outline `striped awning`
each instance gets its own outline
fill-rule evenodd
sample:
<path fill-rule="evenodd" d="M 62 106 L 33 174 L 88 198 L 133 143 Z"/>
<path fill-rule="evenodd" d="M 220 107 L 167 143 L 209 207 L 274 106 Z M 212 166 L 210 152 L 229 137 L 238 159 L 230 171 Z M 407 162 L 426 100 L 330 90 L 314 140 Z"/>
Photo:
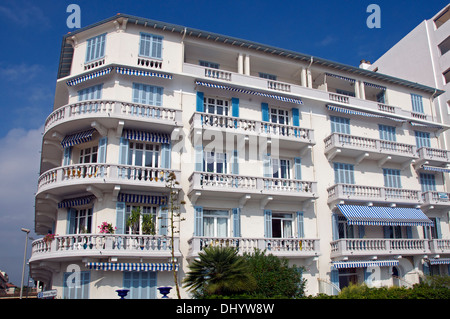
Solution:
<path fill-rule="evenodd" d="M 429 166 L 423 165 L 422 168 L 427 171 L 434 171 L 446 173 L 450 173 L 450 169 L 448 168 L 439 167 Z"/>
<path fill-rule="evenodd" d="M 275 99 L 280 101 L 293 103 L 296 104 L 303 104 L 303 102 L 299 99 L 285 97 L 283 96 L 266 93 L 256 91 L 229 86 L 218 84 L 211 83 L 200 81 L 196 81 L 196 85 L 227 90 L 235 92 L 243 93 L 253 95 L 267 97 Z"/>
<path fill-rule="evenodd" d="M 74 86 L 85 81 L 105 75 L 111 73 L 113 67 L 109 67 L 107 68 L 106 68 L 84 75 L 68 81 L 65 83 L 69 86 Z"/>
<path fill-rule="evenodd" d="M 85 264 L 86 268 L 95 270 L 112 271 L 173 271 L 173 263 L 121 263 L 99 262 L 89 262 Z M 175 270 L 177 271 L 180 265 L 175 264 Z"/>
<path fill-rule="evenodd" d="M 325 73 L 326 76 L 328 76 L 336 78 L 347 81 L 352 82 L 352 83 L 356 81 L 355 79 L 346 77 L 340 75 L 329 73 Z"/>
<path fill-rule="evenodd" d="M 94 199 L 97 198 L 93 195 L 87 195 L 89 196 L 78 197 L 76 198 L 66 199 L 58 203 L 58 208 L 64 208 L 80 206 L 88 204 Z"/>
<path fill-rule="evenodd" d="M 328 110 L 346 114 L 362 116 L 376 118 L 383 118 L 398 122 L 405 122 L 405 120 L 395 118 L 387 116 L 375 114 L 370 113 L 361 111 L 354 110 L 347 108 L 330 104 L 327 104 L 326 106 Z"/>
<path fill-rule="evenodd" d="M 339 269 L 346 268 L 353 268 L 374 267 L 392 266 L 396 266 L 400 263 L 399 262 L 398 260 L 358 260 L 356 261 L 340 261 L 332 262 L 332 264 L 335 268 Z"/>
<path fill-rule="evenodd" d="M 90 129 L 88 130 L 68 135 L 65 136 L 61 142 L 62 147 L 64 148 L 72 146 L 90 141 L 92 138 L 93 133 L 97 130 L 94 129 Z"/>
<path fill-rule="evenodd" d="M 433 259 L 429 259 L 430 264 L 433 265 L 446 264 L 450 264 L 450 258 L 431 258 Z"/>
<path fill-rule="evenodd" d="M 171 138 L 169 134 L 162 133 L 158 133 L 146 131 L 134 130 L 130 130 L 126 129 L 124 130 L 123 131 L 123 137 L 127 139 L 141 141 L 160 143 L 166 144 L 170 143 Z"/>
<path fill-rule="evenodd" d="M 425 127 L 437 129 L 441 129 L 444 127 L 436 124 L 426 123 L 421 123 L 413 121 L 409 121 L 409 122 L 412 126 L 421 127 Z"/>
<path fill-rule="evenodd" d="M 148 204 L 159 205 L 163 205 L 167 203 L 167 196 L 157 195 L 147 195 L 135 194 L 119 193 L 118 197 L 118 201 L 121 202 L 131 203 Z"/>
<path fill-rule="evenodd" d="M 433 226 L 433 222 L 418 208 L 385 207 L 352 205 L 340 205 L 336 205 L 348 221 L 348 225 L 364 225 L 387 226 Z"/>
<path fill-rule="evenodd" d="M 155 72 L 148 71 L 135 69 L 122 67 L 116 67 L 116 72 L 120 74 L 131 75 L 138 76 L 157 77 L 167 79 L 172 79 L 172 75 Z"/>
<path fill-rule="evenodd" d="M 386 90 L 386 87 L 379 85 L 368 82 L 364 82 L 364 85 L 367 86 L 375 88 L 382 90 Z"/>

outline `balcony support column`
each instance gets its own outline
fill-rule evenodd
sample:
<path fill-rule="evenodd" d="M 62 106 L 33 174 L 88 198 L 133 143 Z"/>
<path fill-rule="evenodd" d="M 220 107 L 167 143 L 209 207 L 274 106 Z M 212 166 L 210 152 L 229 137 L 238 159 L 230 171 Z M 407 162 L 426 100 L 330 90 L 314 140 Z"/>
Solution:
<path fill-rule="evenodd" d="M 239 53 L 237 59 L 237 66 L 238 72 L 239 74 L 243 74 L 244 72 L 244 58 L 242 53 Z"/>

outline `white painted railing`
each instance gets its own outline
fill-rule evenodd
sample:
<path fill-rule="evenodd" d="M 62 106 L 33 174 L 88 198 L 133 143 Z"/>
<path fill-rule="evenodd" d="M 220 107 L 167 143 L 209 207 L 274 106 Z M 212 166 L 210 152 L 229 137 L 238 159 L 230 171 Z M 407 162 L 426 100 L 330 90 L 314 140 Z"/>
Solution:
<path fill-rule="evenodd" d="M 223 80 L 230 81 L 231 81 L 231 77 L 232 73 L 230 72 L 225 71 L 217 69 L 211 68 L 205 68 L 205 77 Z"/>
<path fill-rule="evenodd" d="M 247 253 L 252 253 L 256 249 L 265 250 L 269 253 L 276 255 L 305 256 L 315 256 L 320 254 L 319 239 L 293 238 L 257 238 L 235 237 L 193 237 L 188 242 L 190 246 L 189 256 L 195 256 L 205 248 L 209 246 L 230 247 L 237 248 L 240 254 Z"/>
<path fill-rule="evenodd" d="M 115 255 L 158 255 L 169 256 L 171 252 L 171 238 L 167 236 L 157 235 L 139 235 L 117 234 L 71 234 L 69 235 L 55 236 L 54 240 L 46 243 L 43 238 L 33 241 L 32 246 L 32 253 L 31 260 L 38 258 L 41 256 L 51 255 L 54 257 L 62 257 L 72 255 L 98 255 L 102 256 Z M 174 249 L 179 255 L 179 237 L 174 237 Z"/>
<path fill-rule="evenodd" d="M 450 163 L 450 151 L 443 149 L 439 149 L 426 147 L 422 147 L 417 150 L 420 159 L 427 160 L 439 161 L 445 163 Z"/>

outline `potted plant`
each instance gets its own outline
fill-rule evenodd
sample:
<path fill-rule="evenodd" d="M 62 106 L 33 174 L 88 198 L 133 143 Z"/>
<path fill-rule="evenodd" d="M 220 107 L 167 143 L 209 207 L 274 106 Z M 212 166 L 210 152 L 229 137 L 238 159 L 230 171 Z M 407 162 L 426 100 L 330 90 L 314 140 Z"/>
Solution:
<path fill-rule="evenodd" d="M 114 233 L 117 228 L 118 227 L 113 227 L 111 223 L 103 222 L 102 223 L 100 226 L 97 227 L 100 229 L 100 233 L 107 234 L 114 234 Z"/>

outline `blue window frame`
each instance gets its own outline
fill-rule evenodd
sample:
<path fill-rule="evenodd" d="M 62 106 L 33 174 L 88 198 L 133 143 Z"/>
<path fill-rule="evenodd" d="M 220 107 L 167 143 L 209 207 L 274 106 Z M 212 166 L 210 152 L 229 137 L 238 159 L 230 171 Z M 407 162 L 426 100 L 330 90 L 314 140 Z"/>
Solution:
<path fill-rule="evenodd" d="M 91 38 L 87 40 L 87 45 L 86 56 L 85 63 L 89 62 L 103 58 L 105 55 L 105 51 L 106 33 L 101 35 Z"/>
<path fill-rule="evenodd" d="M 221 68 L 219 67 L 221 66 L 217 63 L 201 60 L 199 60 L 199 65 L 205 67 L 217 69 Z"/>
<path fill-rule="evenodd" d="M 415 131 L 416 145 L 418 149 L 424 147 L 429 147 L 431 146 L 430 141 L 430 133 L 428 132 Z"/>
<path fill-rule="evenodd" d="M 339 117 L 335 116 L 330 116 L 331 125 L 331 129 L 332 133 L 337 133 L 350 134 L 350 119 L 348 118 Z"/>
<path fill-rule="evenodd" d="M 412 94 L 411 92 L 411 96 L 412 108 L 413 112 L 422 113 L 424 113 L 423 107 L 422 96 L 417 94 Z"/>
<path fill-rule="evenodd" d="M 396 132 L 395 127 L 391 126 L 383 125 L 379 125 L 379 131 L 380 139 L 388 141 L 396 141 Z"/>
<path fill-rule="evenodd" d="M 138 103 L 157 106 L 162 106 L 163 87 L 154 86 L 137 83 L 133 83 L 133 102 Z"/>
<path fill-rule="evenodd" d="M 423 192 L 430 191 L 436 191 L 436 188 L 435 175 L 432 174 L 420 173 L 420 179 L 421 187 Z"/>
<path fill-rule="evenodd" d="M 124 299 L 156 299 L 156 287 L 157 279 L 156 272 L 150 271 L 124 271 L 123 274 L 123 286 L 125 289 L 129 289 L 128 295 Z"/>
<path fill-rule="evenodd" d="M 141 33 L 140 36 L 140 46 L 139 55 L 143 57 L 158 59 L 162 59 L 162 43 L 163 37 L 161 36 L 145 33 Z"/>
<path fill-rule="evenodd" d="M 275 81 L 277 80 L 277 76 L 272 74 L 265 73 L 259 72 L 259 77 L 262 78 Z"/>
<path fill-rule="evenodd" d="M 92 100 L 101 99 L 102 97 L 102 92 L 103 84 L 99 84 L 99 85 L 92 86 L 78 91 L 78 100 L 81 101 Z"/>
<path fill-rule="evenodd" d="M 385 187 L 394 188 L 401 188 L 400 170 L 396 169 L 392 169 L 384 168 L 383 171 L 384 179 L 384 183 Z"/>
<path fill-rule="evenodd" d="M 65 272 L 63 275 L 63 299 L 89 299 L 89 294 L 90 272 L 88 271 L 82 271 L 77 273 L 73 272 Z M 79 279 L 79 283 L 77 282 Z"/>
<path fill-rule="evenodd" d="M 335 183 L 350 184 L 355 184 L 354 175 L 354 165 L 350 164 L 342 163 L 334 163 L 335 179 Z"/>
<path fill-rule="evenodd" d="M 354 97 L 355 97 L 355 92 L 348 91 L 340 89 L 336 89 L 336 93 L 343 95 Z"/>

